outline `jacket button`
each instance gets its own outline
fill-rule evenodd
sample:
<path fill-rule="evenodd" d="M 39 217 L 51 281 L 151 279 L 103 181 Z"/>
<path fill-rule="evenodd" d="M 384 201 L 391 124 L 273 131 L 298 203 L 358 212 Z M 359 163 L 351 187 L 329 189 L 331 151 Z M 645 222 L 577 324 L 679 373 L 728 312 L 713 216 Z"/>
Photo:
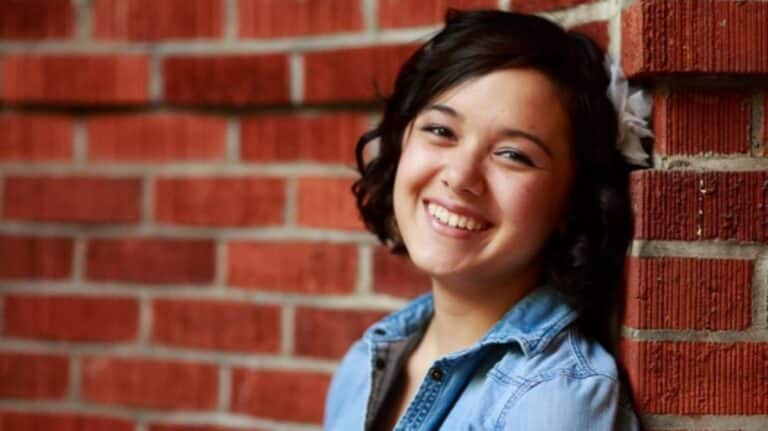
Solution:
<path fill-rule="evenodd" d="M 380 328 L 375 328 L 373 332 L 377 335 L 385 335 L 386 333 L 386 331 L 384 329 Z"/>
<path fill-rule="evenodd" d="M 440 368 L 436 367 L 434 367 L 430 372 L 430 376 L 433 380 L 437 381 L 441 381 L 443 377 L 443 372 Z"/>

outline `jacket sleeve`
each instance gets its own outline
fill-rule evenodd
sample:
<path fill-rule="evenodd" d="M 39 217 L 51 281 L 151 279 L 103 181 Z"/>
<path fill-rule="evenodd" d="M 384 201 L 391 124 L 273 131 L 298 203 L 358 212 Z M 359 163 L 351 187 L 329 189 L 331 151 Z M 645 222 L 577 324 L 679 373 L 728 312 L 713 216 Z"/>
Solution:
<path fill-rule="evenodd" d="M 620 384 L 616 379 L 603 375 L 580 376 L 576 377 L 566 374 L 560 374 L 532 386 L 525 392 L 509 401 L 497 423 L 497 430 L 556 431 L 640 431 L 636 415 L 620 398 Z"/>

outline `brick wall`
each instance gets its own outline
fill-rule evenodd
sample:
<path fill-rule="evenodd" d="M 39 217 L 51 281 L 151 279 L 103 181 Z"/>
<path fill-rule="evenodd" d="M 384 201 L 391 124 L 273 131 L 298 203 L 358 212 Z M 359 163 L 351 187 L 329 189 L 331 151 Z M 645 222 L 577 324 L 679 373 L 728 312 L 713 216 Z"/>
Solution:
<path fill-rule="evenodd" d="M 386 93 L 398 65 L 422 37 L 437 29 L 445 6 L 488 7 L 542 13 L 570 27 L 579 27 L 622 58 L 627 72 L 654 93 L 655 167 L 632 175 L 638 229 L 629 264 L 628 295 L 622 350 L 646 424 L 657 430 L 765 430 L 768 411 L 768 208 L 766 76 L 768 67 L 768 3 L 762 1 L 638 1 L 621 9 L 614 1 L 544 0 L 0 0 L 0 430 L 154 431 L 306 430 L 319 428 L 325 392 L 337 360 L 365 327 L 426 288 L 427 281 L 401 260 L 390 256 L 361 228 L 348 189 L 353 178 L 352 153 L 356 137 L 375 122 L 374 88 Z"/>

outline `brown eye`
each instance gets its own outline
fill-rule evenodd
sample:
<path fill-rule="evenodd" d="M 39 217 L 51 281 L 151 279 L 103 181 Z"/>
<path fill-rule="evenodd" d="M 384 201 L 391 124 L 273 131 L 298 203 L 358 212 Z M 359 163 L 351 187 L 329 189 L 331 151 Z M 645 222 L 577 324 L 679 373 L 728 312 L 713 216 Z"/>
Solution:
<path fill-rule="evenodd" d="M 452 138 L 456 135 L 448 128 L 443 126 L 435 125 L 429 125 L 422 128 L 422 130 L 440 137 L 447 138 Z"/>
<path fill-rule="evenodd" d="M 524 154 L 520 152 L 512 150 L 502 150 L 497 152 L 493 154 L 500 156 L 504 159 L 523 163 L 529 166 L 534 166 L 534 164 L 530 158 Z"/>

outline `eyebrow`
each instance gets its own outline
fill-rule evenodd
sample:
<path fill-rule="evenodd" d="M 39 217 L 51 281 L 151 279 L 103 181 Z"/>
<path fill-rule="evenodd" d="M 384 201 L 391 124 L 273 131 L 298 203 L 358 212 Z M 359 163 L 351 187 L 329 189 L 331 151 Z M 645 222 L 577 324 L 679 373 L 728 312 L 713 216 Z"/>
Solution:
<path fill-rule="evenodd" d="M 545 153 L 551 157 L 552 154 L 549 148 L 544 142 L 543 140 L 534 134 L 523 130 L 512 128 L 504 128 L 501 132 L 502 135 L 507 137 L 514 138 L 522 137 L 532 142 L 541 148 Z M 434 104 L 427 106 L 426 110 L 435 110 L 463 121 L 464 117 L 457 111 L 449 106 L 437 104 Z"/>

